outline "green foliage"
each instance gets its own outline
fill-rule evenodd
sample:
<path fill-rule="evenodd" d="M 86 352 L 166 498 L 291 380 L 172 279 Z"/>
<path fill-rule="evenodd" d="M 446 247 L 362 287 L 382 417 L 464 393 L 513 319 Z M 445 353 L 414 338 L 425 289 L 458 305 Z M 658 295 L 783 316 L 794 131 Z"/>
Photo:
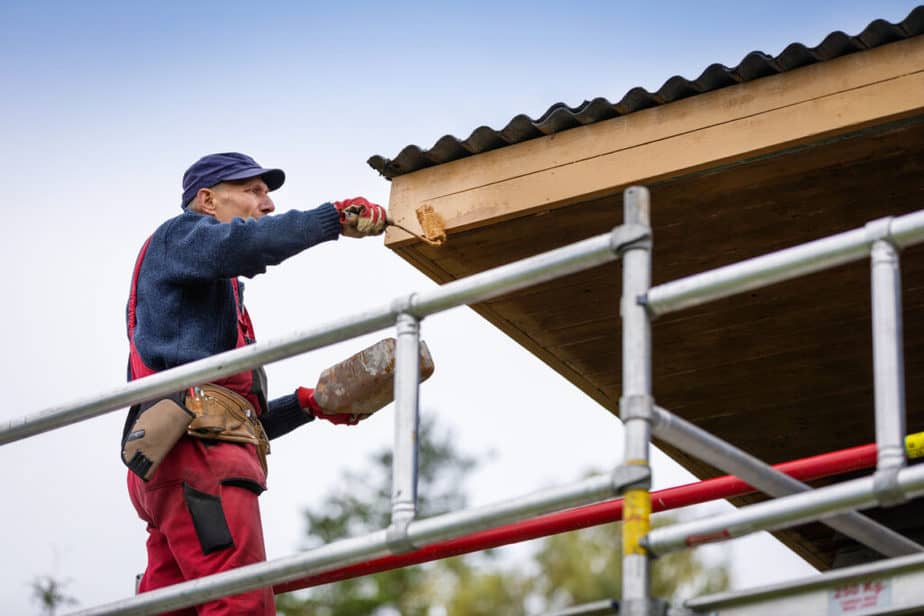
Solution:
<path fill-rule="evenodd" d="M 64 590 L 69 582 L 56 579 L 48 575 L 36 577 L 31 583 L 33 601 L 39 604 L 43 614 L 50 616 L 54 616 L 58 608 L 70 605 L 75 605 L 78 603 L 76 599 L 66 594 Z"/>
<path fill-rule="evenodd" d="M 532 582 L 526 577 L 511 571 L 502 571 L 489 564 L 478 566 L 473 563 L 473 559 L 456 558 L 448 560 L 442 573 L 451 575 L 451 579 L 442 585 L 444 591 L 442 596 L 436 594 L 434 604 L 444 605 L 447 616 L 493 616 L 499 614 L 511 616 L 526 616 L 525 603 L 532 589 Z"/>
<path fill-rule="evenodd" d="M 287 616 L 366 616 L 386 607 L 396 610 L 403 616 L 426 616 L 432 602 L 435 580 L 439 579 L 431 570 L 448 567 L 445 562 L 409 567 L 313 588 L 305 600 L 291 595 L 279 597 L 276 610 Z M 314 547 L 351 536 L 358 536 L 385 528 L 390 521 L 391 499 L 390 495 L 392 455 L 390 450 L 375 454 L 361 472 L 349 471 L 317 511 L 306 512 L 309 533 L 307 547 Z M 465 508 L 467 501 L 462 486 L 466 476 L 477 464 L 472 457 L 462 454 L 453 443 L 452 434 L 439 432 L 433 422 L 424 419 L 418 429 L 418 517 L 427 517 Z"/>
<path fill-rule="evenodd" d="M 539 570 L 535 581 L 537 592 L 546 600 L 549 610 L 621 596 L 621 524 L 608 524 L 547 537 L 542 543 L 535 557 Z M 710 568 L 690 549 L 669 554 L 654 561 L 651 574 L 653 596 L 678 600 L 692 596 L 723 590 L 729 585 L 726 567 Z M 668 517 L 659 517 L 654 520 L 654 528 L 674 521 Z"/>
<path fill-rule="evenodd" d="M 361 472 L 347 470 L 338 486 L 316 513 L 309 511 L 305 513 L 309 530 L 308 547 L 316 547 L 345 537 L 356 536 L 385 528 L 390 521 L 391 503 L 391 481 L 392 453 L 388 450 L 374 454 Z M 460 453 L 452 442 L 451 434 L 438 432 L 433 422 L 425 419 L 420 424 L 418 434 L 418 494 L 417 509 L 419 517 L 427 517 L 465 508 L 467 501 L 461 487 L 466 476 L 477 464 L 474 458 Z"/>
<path fill-rule="evenodd" d="M 617 523 L 551 536 L 539 541 L 529 570 L 504 568 L 492 552 L 458 557 L 320 586 L 306 592 L 277 596 L 277 611 L 285 616 L 378 616 L 382 615 L 429 616 L 436 605 L 445 616 L 486 616 L 498 614 L 518 616 L 620 596 L 621 558 L 621 528 Z M 347 537 L 363 535 L 387 527 L 390 517 L 391 451 L 375 454 L 361 472 L 349 471 L 317 510 L 305 513 L 309 529 L 306 547 L 314 547 Z M 427 517 L 465 508 L 467 501 L 463 486 L 465 478 L 477 465 L 476 459 L 457 450 L 450 433 L 440 432 L 432 421 L 422 421 L 419 431 L 418 516 Z M 709 570 L 693 551 L 681 551 L 656 560 L 652 572 L 653 596 L 676 599 L 726 589 L 729 577 L 724 566 Z"/>

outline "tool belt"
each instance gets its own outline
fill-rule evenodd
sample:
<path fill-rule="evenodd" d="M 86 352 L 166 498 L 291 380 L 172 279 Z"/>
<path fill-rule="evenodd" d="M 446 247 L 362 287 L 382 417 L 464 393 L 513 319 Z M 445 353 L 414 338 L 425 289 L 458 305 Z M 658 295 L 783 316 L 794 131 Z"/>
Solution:
<path fill-rule="evenodd" d="M 130 470 L 146 481 L 150 479 L 159 465 L 186 431 L 187 427 L 195 417 L 193 413 L 180 405 L 174 399 L 166 398 L 153 403 L 145 409 L 134 423 L 125 438 L 121 455 L 123 461 Z"/>
<path fill-rule="evenodd" d="M 186 428 L 186 433 L 196 438 L 250 444 L 255 445 L 263 471 L 267 472 L 267 456 L 270 452 L 270 443 L 252 404 L 243 396 L 227 388 L 213 384 L 206 384 L 199 387 L 190 388 L 185 395 L 184 406 L 195 415 Z"/>
<path fill-rule="evenodd" d="M 227 388 L 212 384 L 206 384 L 158 401 L 145 409 L 134 423 L 126 438 L 122 452 L 122 460 L 130 470 L 146 481 L 150 479 L 161 462 L 184 434 L 201 439 L 224 441 L 255 445 L 263 472 L 267 472 L 267 456 L 270 452 L 269 441 L 252 405 L 246 398 Z"/>

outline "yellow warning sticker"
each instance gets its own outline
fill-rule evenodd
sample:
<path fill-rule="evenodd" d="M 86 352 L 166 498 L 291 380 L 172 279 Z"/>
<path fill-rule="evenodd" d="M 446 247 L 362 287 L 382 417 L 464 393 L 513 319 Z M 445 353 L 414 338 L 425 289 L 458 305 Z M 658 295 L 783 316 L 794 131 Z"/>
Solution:
<path fill-rule="evenodd" d="M 648 490 L 638 489 L 632 489 L 625 492 L 623 510 L 623 554 L 645 555 L 646 551 L 640 544 L 641 538 L 648 534 L 650 530 L 651 498 Z"/>
<path fill-rule="evenodd" d="M 907 435 L 905 441 L 905 447 L 908 458 L 912 459 L 924 456 L 924 432 L 921 432 L 913 434 Z"/>

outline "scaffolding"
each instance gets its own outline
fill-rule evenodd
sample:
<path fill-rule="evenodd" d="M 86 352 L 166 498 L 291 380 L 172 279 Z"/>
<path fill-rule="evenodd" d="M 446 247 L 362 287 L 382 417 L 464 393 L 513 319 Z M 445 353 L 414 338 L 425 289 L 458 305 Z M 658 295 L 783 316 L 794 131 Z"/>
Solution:
<path fill-rule="evenodd" d="M 636 616 L 793 613 L 870 614 L 896 613 L 924 604 L 924 547 L 855 511 L 868 506 L 892 506 L 924 494 L 924 466 L 906 466 L 907 458 L 924 450 L 922 435 L 905 436 L 899 249 L 924 241 L 924 211 L 872 221 L 864 227 L 652 287 L 649 193 L 643 186 L 624 191 L 624 223 L 611 232 L 421 292 L 399 297 L 386 305 L 275 340 L 256 343 L 125 384 L 105 393 L 8 422 L 0 428 L 0 446 L 199 384 L 393 326 L 396 330 L 395 426 L 391 524 L 385 529 L 304 552 L 181 583 L 78 612 L 82 615 L 155 614 L 270 585 L 282 592 L 611 521 L 623 518 L 622 598 L 567 609 L 559 615 L 616 613 Z M 619 412 L 625 428 L 625 459 L 609 473 L 485 506 L 423 519 L 417 517 L 417 447 L 420 320 L 457 306 L 472 304 L 616 260 L 622 259 L 622 393 Z M 876 443 L 772 467 L 656 405 L 652 393 L 651 320 L 657 316 L 868 257 L 871 264 Z M 817 519 L 889 559 L 836 571 L 804 581 L 689 600 L 682 606 L 672 606 L 650 594 L 650 560 L 668 552 L 761 531 L 781 529 Z M 722 470 L 730 476 L 652 493 L 649 452 L 653 435 Z M 775 498 L 719 516 L 650 529 L 651 512 L 746 493 L 757 489 Z M 802 481 L 874 466 L 873 474 L 814 490 Z"/>

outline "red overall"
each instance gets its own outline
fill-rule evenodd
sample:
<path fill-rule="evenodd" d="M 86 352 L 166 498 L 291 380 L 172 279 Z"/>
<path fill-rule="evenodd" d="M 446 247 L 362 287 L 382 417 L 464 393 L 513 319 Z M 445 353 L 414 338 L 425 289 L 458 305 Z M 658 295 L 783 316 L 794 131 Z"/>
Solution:
<path fill-rule="evenodd" d="M 265 488 L 266 478 L 253 445 L 211 441 L 184 436 L 162 462 L 151 479 L 146 482 L 132 472 L 128 471 L 128 492 L 138 514 L 147 524 L 148 535 L 147 546 L 148 564 L 139 588 L 143 592 L 262 561 L 266 558 L 258 500 L 258 496 Z M 212 615 L 241 614 L 275 616 L 274 596 L 271 587 L 215 600 L 199 606 L 169 613 L 180 615 Z M 147 247 L 146 242 L 135 266 L 127 314 L 130 349 L 130 379 L 140 378 L 155 373 L 143 361 L 134 344 L 138 276 Z M 245 371 L 215 382 L 249 398 L 260 414 L 262 410 L 259 398 L 252 390 L 253 374 Z M 237 279 L 232 279 L 238 319 L 237 348 L 253 341 L 253 326 L 239 299 Z"/>

